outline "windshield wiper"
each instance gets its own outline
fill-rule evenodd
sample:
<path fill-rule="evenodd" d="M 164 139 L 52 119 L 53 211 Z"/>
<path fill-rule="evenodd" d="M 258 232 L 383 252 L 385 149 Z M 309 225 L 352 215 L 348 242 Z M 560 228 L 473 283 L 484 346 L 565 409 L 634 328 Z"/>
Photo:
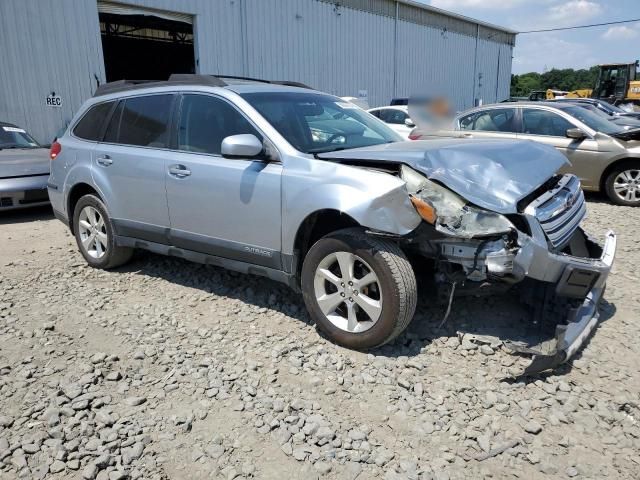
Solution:
<path fill-rule="evenodd" d="M 633 129 L 625 130 L 620 132 L 609 134 L 612 136 L 616 138 L 625 139 L 640 139 L 640 128 L 635 128 Z"/>
<path fill-rule="evenodd" d="M 320 147 L 322 148 L 313 149 L 308 151 L 308 153 L 314 154 L 321 153 L 326 153 L 343 150 L 347 149 L 348 147 Z"/>

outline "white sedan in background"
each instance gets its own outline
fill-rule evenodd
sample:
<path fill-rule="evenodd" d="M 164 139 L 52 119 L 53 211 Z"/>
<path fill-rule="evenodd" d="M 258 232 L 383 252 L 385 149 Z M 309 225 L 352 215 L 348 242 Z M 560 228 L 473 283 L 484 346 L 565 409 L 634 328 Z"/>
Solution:
<path fill-rule="evenodd" d="M 395 106 L 386 106 L 366 110 L 371 114 L 383 121 L 391 128 L 407 140 L 409 139 L 409 135 L 415 126 L 408 113 L 408 106 L 404 105 L 399 105 Z"/>

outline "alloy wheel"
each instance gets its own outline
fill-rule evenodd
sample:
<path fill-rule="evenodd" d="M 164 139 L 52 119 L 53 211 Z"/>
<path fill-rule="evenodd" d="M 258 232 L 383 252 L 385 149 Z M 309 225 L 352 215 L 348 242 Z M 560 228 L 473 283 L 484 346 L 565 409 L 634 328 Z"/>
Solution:
<path fill-rule="evenodd" d="M 106 254 L 108 246 L 108 235 L 103 217 L 97 209 L 91 206 L 85 206 L 81 211 L 79 216 L 78 227 L 82 246 L 88 255 L 96 259 L 100 259 Z"/>
<path fill-rule="evenodd" d="M 616 195 L 621 199 L 625 201 L 632 202 L 640 201 L 640 169 L 629 169 L 619 173 L 614 180 L 613 185 L 613 189 Z"/>
<path fill-rule="evenodd" d="M 380 282 L 374 270 L 361 258 L 349 252 L 335 252 L 328 255 L 318 264 L 314 279 L 314 291 L 317 303 L 321 311 L 332 324 L 341 330 L 352 333 L 361 333 L 373 327 L 380 317 L 382 310 L 382 292 Z"/>

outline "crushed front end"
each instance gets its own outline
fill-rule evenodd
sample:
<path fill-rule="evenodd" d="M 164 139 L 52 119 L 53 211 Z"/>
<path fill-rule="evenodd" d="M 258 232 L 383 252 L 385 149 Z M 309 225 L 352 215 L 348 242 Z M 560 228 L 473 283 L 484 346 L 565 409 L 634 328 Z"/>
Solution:
<path fill-rule="evenodd" d="M 460 197 L 427 180 L 412 177 L 413 173 L 405 170 L 404 175 L 415 207 L 426 222 L 435 228 L 422 230 L 413 241 L 423 255 L 436 260 L 436 280 L 451 302 L 455 295 L 468 294 L 499 293 L 517 285 L 524 301 L 529 304 L 534 322 L 554 323 L 555 329 L 555 345 L 546 344 L 537 346 L 512 343 L 506 346 L 517 353 L 532 356 L 532 363 L 521 373 L 530 374 L 552 369 L 566 361 L 577 351 L 593 330 L 598 320 L 598 304 L 603 294 L 616 251 L 616 235 L 609 230 L 602 247 L 579 227 L 586 214 L 585 201 L 579 181 L 574 175 L 555 176 L 519 203 L 517 213 L 502 215 L 470 206 Z"/>

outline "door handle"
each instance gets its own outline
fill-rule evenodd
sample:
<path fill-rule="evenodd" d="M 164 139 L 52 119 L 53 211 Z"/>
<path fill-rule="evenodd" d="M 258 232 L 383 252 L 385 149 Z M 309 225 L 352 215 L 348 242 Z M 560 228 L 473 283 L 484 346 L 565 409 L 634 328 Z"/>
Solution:
<path fill-rule="evenodd" d="M 103 166 L 107 166 L 112 165 L 113 161 L 110 156 L 105 154 L 96 158 L 97 163 Z"/>
<path fill-rule="evenodd" d="M 184 178 L 191 175 L 191 171 L 187 169 L 184 165 L 180 165 L 178 164 L 176 165 L 171 165 L 169 168 L 169 174 L 178 178 Z"/>
<path fill-rule="evenodd" d="M 469 133 L 464 133 L 462 136 L 462 137 L 467 138 L 473 138 L 473 134 Z"/>

